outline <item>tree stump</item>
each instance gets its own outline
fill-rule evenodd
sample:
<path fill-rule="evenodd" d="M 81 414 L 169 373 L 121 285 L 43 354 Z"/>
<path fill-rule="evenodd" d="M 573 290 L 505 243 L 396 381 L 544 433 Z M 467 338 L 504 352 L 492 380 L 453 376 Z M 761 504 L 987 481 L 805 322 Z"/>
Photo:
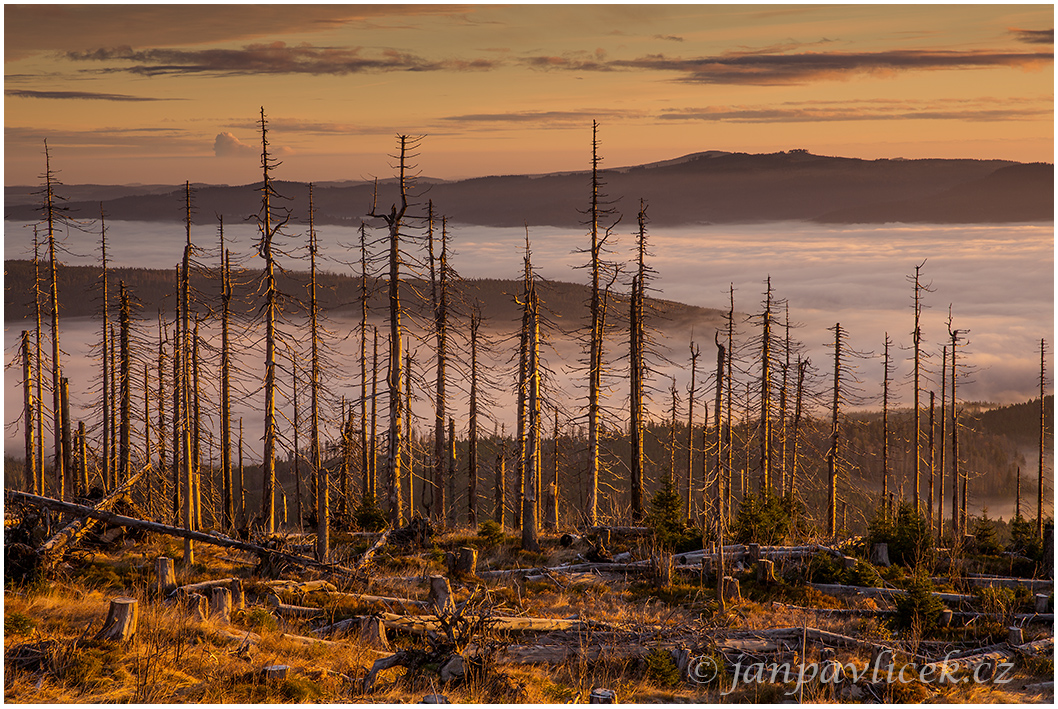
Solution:
<path fill-rule="evenodd" d="M 361 617 L 359 628 L 359 639 L 361 646 L 376 650 L 387 651 L 391 650 L 386 633 L 384 624 L 380 618 L 372 616 Z"/>
<path fill-rule="evenodd" d="M 577 535 L 569 533 L 564 533 L 560 538 L 560 545 L 564 548 L 568 548 L 572 546 L 576 543 L 580 541 L 580 537 Z"/>
<path fill-rule="evenodd" d="M 155 564 L 156 583 L 155 588 L 156 592 L 162 597 L 167 597 L 176 589 L 177 585 L 174 560 L 164 556 L 156 557 Z"/>
<path fill-rule="evenodd" d="M 448 574 L 455 574 L 457 559 L 455 553 L 450 551 L 445 551 L 445 567 Z"/>
<path fill-rule="evenodd" d="M 605 528 L 598 530 L 597 535 L 597 543 L 604 548 L 608 548 L 611 543 L 611 534 L 610 530 Z"/>
<path fill-rule="evenodd" d="M 225 624 L 230 622 L 230 616 L 232 608 L 232 595 L 229 588 L 220 587 L 216 587 L 212 589 L 209 603 L 211 615 L 216 619 Z"/>
<path fill-rule="evenodd" d="M 476 572 L 477 557 L 478 553 L 476 549 L 468 547 L 464 547 L 459 549 L 457 556 L 455 567 L 456 573 L 470 575 L 474 575 Z"/>
<path fill-rule="evenodd" d="M 940 615 L 939 622 L 940 627 L 946 628 L 950 626 L 953 618 L 953 612 L 949 609 L 942 610 Z"/>
<path fill-rule="evenodd" d="M 205 596 L 197 593 L 193 593 L 186 596 L 186 600 L 188 613 L 193 615 L 197 621 L 204 622 L 208 617 L 208 605 Z"/>
<path fill-rule="evenodd" d="M 1049 598 L 1047 594 L 1035 594 L 1035 605 L 1034 609 L 1036 613 L 1047 613 L 1049 610 Z"/>
<path fill-rule="evenodd" d="M 672 581 L 674 558 L 671 553 L 660 552 L 655 558 L 655 583 L 660 588 L 667 588 L 672 585 Z"/>
<path fill-rule="evenodd" d="M 230 583 L 231 601 L 231 606 L 232 610 L 242 610 L 245 606 L 245 600 L 242 580 L 238 578 L 233 578 Z"/>
<path fill-rule="evenodd" d="M 449 704 L 450 702 L 447 696 L 438 694 L 432 694 L 428 695 L 425 695 L 422 702 L 424 704 Z"/>
<path fill-rule="evenodd" d="M 773 560 L 762 559 L 758 562 L 757 571 L 757 580 L 759 584 L 766 585 L 771 585 L 776 583 L 775 570 L 774 572 L 775 564 Z"/>
<path fill-rule="evenodd" d="M 261 675 L 267 680 L 279 680 L 286 679 L 289 673 L 290 667 L 287 665 L 270 665 L 262 668 Z"/>
<path fill-rule="evenodd" d="M 856 567 L 857 561 L 856 557 L 843 556 L 843 569 L 852 569 Z"/>
<path fill-rule="evenodd" d="M 443 576 L 431 576 L 429 581 L 430 585 L 428 599 L 437 614 L 450 614 L 454 612 L 455 608 L 450 585 L 448 579 Z"/>
<path fill-rule="evenodd" d="M 760 543 L 750 543 L 748 546 L 748 555 L 749 563 L 753 564 L 757 563 L 760 559 Z"/>
<path fill-rule="evenodd" d="M 741 602 L 740 588 L 738 579 L 730 576 L 725 576 L 723 579 L 723 597 L 725 601 L 731 601 L 737 603 Z"/>
<path fill-rule="evenodd" d="M 589 696 L 588 704 L 600 704 L 615 703 L 617 702 L 616 691 L 604 688 L 593 688 Z"/>
<path fill-rule="evenodd" d="M 1007 641 L 1012 645 L 1018 646 L 1024 644 L 1024 638 L 1023 629 L 1019 627 L 1008 627 L 1008 636 Z"/>
<path fill-rule="evenodd" d="M 891 565 L 889 558 L 888 548 L 888 544 L 884 542 L 874 543 L 871 549 L 870 558 L 871 563 L 879 566 L 888 567 Z"/>
<path fill-rule="evenodd" d="M 130 598 L 116 598 L 111 600 L 106 620 L 103 627 L 95 637 L 98 640 L 106 640 L 120 642 L 124 642 L 132 639 L 136 633 L 138 618 L 138 601 Z"/>

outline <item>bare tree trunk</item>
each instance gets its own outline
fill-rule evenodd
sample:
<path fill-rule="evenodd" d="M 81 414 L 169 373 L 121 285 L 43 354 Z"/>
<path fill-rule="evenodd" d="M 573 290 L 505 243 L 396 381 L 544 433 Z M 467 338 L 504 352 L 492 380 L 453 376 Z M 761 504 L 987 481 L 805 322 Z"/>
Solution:
<path fill-rule="evenodd" d="M 180 449 L 183 507 L 183 520 L 186 531 L 198 531 L 195 522 L 198 517 L 195 502 L 194 490 L 195 486 L 191 455 L 192 451 L 190 435 L 190 346 L 189 307 L 191 240 L 191 193 L 189 181 L 185 185 L 185 215 L 187 235 L 183 259 L 180 288 L 180 342 L 179 340 L 181 370 L 180 375 Z M 190 568 L 194 563 L 194 554 L 193 541 L 186 537 L 184 549 L 184 566 Z"/>
<path fill-rule="evenodd" d="M 726 464 L 725 468 L 726 480 L 724 492 L 724 508 L 721 514 L 725 520 L 730 519 L 732 503 L 731 493 L 734 470 L 734 447 L 732 443 L 733 390 L 734 324 L 734 293 L 733 284 L 729 284 L 729 310 L 726 316 L 727 327 L 726 366 L 726 409 L 724 419 L 724 447 L 726 455 Z"/>
<path fill-rule="evenodd" d="M 224 247 L 223 220 L 220 224 L 220 234 L 222 261 L 222 272 L 221 295 L 222 299 L 221 388 L 220 416 L 221 432 L 221 448 L 220 455 L 224 494 L 224 525 L 226 529 L 234 528 L 236 521 L 235 514 L 231 452 L 231 386 L 230 371 L 231 367 L 230 314 L 231 299 L 233 295 L 230 271 L 230 254 Z"/>
<path fill-rule="evenodd" d="M 763 498 L 770 495 L 772 486 L 771 471 L 771 421 L 770 417 L 771 407 L 771 323 L 772 289 L 769 275 L 767 285 L 765 307 L 762 317 L 761 362 L 761 401 L 760 424 L 761 436 L 760 440 L 761 462 L 760 492 Z"/>
<path fill-rule="evenodd" d="M 958 449 L 958 417 L 956 383 L 957 367 L 956 345 L 958 340 L 958 330 L 952 330 L 951 326 L 952 322 L 951 311 L 949 306 L 948 330 L 951 341 L 951 409 L 950 414 L 952 423 L 952 519 L 954 540 L 958 540 L 963 530 L 963 522 L 958 505 L 960 473 L 960 465 Z"/>
<path fill-rule="evenodd" d="M 378 363 L 378 329 L 373 327 L 373 362 L 371 396 L 371 440 L 370 467 L 371 471 L 370 486 L 370 494 L 374 499 L 378 488 L 377 467 L 378 463 L 377 405 Z"/>
<path fill-rule="evenodd" d="M 470 322 L 471 366 L 471 385 L 469 399 L 468 450 L 468 521 L 472 528 L 477 526 L 478 522 L 477 518 L 478 438 L 478 341 L 481 318 L 479 309 L 475 306 Z"/>
<path fill-rule="evenodd" d="M 501 448 L 496 457 L 495 470 L 494 497 L 495 501 L 494 516 L 494 521 L 504 528 L 505 522 L 506 478 L 506 443 L 504 440 L 501 444 Z"/>
<path fill-rule="evenodd" d="M 549 486 L 548 496 L 549 500 L 548 513 L 545 517 L 545 527 L 553 531 L 558 529 L 559 525 L 559 415 L 556 407 L 554 415 L 553 442 L 552 480 Z"/>
<path fill-rule="evenodd" d="M 722 414 L 726 349 L 719 339 L 718 331 L 714 336 L 714 342 L 717 348 L 716 389 L 714 402 L 716 438 L 714 473 L 713 509 L 710 515 L 719 540 L 719 531 L 724 522 L 723 488 L 724 484 L 723 464 L 724 458 L 722 427 Z"/>
<path fill-rule="evenodd" d="M 87 495 L 89 491 L 88 466 L 85 423 L 81 420 L 78 425 L 77 441 L 78 473 L 78 485 L 81 495 Z"/>
<path fill-rule="evenodd" d="M 389 300 L 390 344 L 388 376 L 389 404 L 390 411 L 386 468 L 386 486 L 389 522 L 395 526 L 401 524 L 403 519 L 400 481 L 403 473 L 403 467 L 401 458 L 403 418 L 401 391 L 403 380 L 403 365 L 400 293 L 400 232 L 403 218 L 408 206 L 406 172 L 410 151 L 414 152 L 416 142 L 403 135 L 399 137 L 399 171 L 400 207 L 393 205 L 388 214 L 376 214 L 373 209 L 371 216 L 384 219 L 389 229 Z"/>
<path fill-rule="evenodd" d="M 359 299 L 361 308 L 360 335 L 361 415 L 361 466 L 363 473 L 363 496 L 369 500 L 375 499 L 376 489 L 374 471 L 374 426 L 375 398 L 374 379 L 372 383 L 371 406 L 372 412 L 370 436 L 368 432 L 369 421 L 367 411 L 368 404 L 367 387 L 367 326 L 368 308 L 366 226 L 361 224 L 360 233 L 361 274 Z M 377 367 L 377 331 L 376 333 L 376 369 Z M 315 251 L 313 251 L 313 265 L 315 256 Z M 315 289 L 312 296 L 315 300 Z"/>
<path fill-rule="evenodd" d="M 696 374 L 697 360 L 700 354 L 700 348 L 692 341 L 690 345 L 691 363 L 691 375 L 688 393 L 687 445 L 687 470 L 686 481 L 687 485 L 686 518 L 691 520 L 696 506 L 694 502 L 693 463 L 694 456 L 693 433 L 694 428 L 693 417 L 695 390 L 696 384 L 695 380 Z"/>
<path fill-rule="evenodd" d="M 630 303 L 630 437 L 631 441 L 630 488 L 633 524 L 644 519 L 644 451 L 643 447 L 645 366 L 644 357 L 645 328 L 644 319 L 644 295 L 645 291 L 647 235 L 646 230 L 646 202 L 641 199 L 637 219 L 637 272 L 632 281 Z"/>
<path fill-rule="evenodd" d="M 72 446 L 70 424 L 69 382 L 67 377 L 61 377 L 60 384 L 61 393 L 60 397 L 63 428 L 62 429 L 62 441 L 65 453 L 71 460 L 62 468 L 63 475 L 59 479 L 59 488 L 65 497 L 69 492 L 69 487 L 72 487 L 72 480 L 68 480 L 67 473 L 72 473 Z"/>
<path fill-rule="evenodd" d="M 927 498 L 927 513 L 929 529 L 933 529 L 933 511 L 935 476 L 935 438 L 934 434 L 935 416 L 935 392 L 930 391 L 929 428 L 928 440 L 929 460 L 929 488 Z"/>
<path fill-rule="evenodd" d="M 939 545 L 943 532 L 943 509 L 945 497 L 945 489 L 944 484 L 946 472 L 945 466 L 947 401 L 946 396 L 947 370 L 947 346 L 943 347 L 941 382 L 942 386 L 941 395 L 939 457 L 939 486 L 937 504 L 937 522 L 936 529 L 937 539 Z"/>
<path fill-rule="evenodd" d="M 243 458 L 243 419 L 240 417 L 239 426 L 238 451 L 238 516 L 244 526 L 248 526 L 249 522 L 247 518 L 245 500 L 245 484 Z"/>
<path fill-rule="evenodd" d="M 792 497 L 795 489 L 797 469 L 799 460 L 800 426 L 802 420 L 804 381 L 808 362 L 798 358 L 798 380 L 795 398 L 795 410 L 793 424 L 791 462 L 789 481 L 789 492 Z"/>
<path fill-rule="evenodd" d="M 149 364 L 144 363 L 143 391 L 144 403 L 144 453 L 143 466 L 150 464 L 151 458 L 151 450 L 150 427 L 151 423 L 150 414 Z"/>
<path fill-rule="evenodd" d="M 182 506 L 182 495 L 183 477 L 181 463 L 183 378 L 182 362 L 183 358 L 182 353 L 183 344 L 180 322 L 180 314 L 181 302 L 177 303 L 174 325 L 172 405 L 173 409 L 172 442 L 173 446 L 172 461 L 173 503 L 173 526 L 179 525 Z M 180 292 L 181 270 L 177 265 L 177 291 Z"/>
<path fill-rule="evenodd" d="M 34 418 L 35 406 L 34 402 L 29 331 L 22 331 L 21 337 L 23 385 L 24 412 L 25 465 L 24 469 L 26 488 L 33 494 L 39 494 L 36 475 L 36 445 L 35 436 L 36 430 Z"/>
<path fill-rule="evenodd" d="M 526 251 L 526 263 L 528 292 L 526 294 L 525 306 L 528 317 L 527 385 L 528 433 L 525 462 L 523 466 L 525 493 L 523 497 L 522 516 L 522 548 L 529 551 L 539 551 L 536 523 L 537 491 L 537 482 L 539 478 L 540 460 L 541 416 L 539 346 L 539 306 L 531 267 L 529 247 L 527 242 Z"/>
<path fill-rule="evenodd" d="M 838 448 L 840 440 L 839 435 L 840 374 L 840 364 L 843 332 L 839 323 L 832 329 L 835 334 L 834 349 L 834 365 L 832 411 L 830 448 L 827 454 L 828 476 L 828 535 L 832 537 L 836 534 L 837 496 L 836 491 Z"/>
<path fill-rule="evenodd" d="M 322 458 L 319 423 L 319 391 L 320 383 L 318 315 L 316 257 L 318 249 L 318 241 L 314 226 L 314 209 L 310 184 L 310 308 L 311 354 L 310 389 L 311 463 L 315 488 L 317 517 L 316 557 L 318 561 L 326 562 L 329 556 L 330 542 L 330 488 L 329 472 L 322 464 Z M 366 406 L 365 355 L 366 327 L 366 295 L 363 301 L 363 318 L 361 332 L 361 414 Z M 366 475 L 370 474 L 367 463 L 366 426 L 366 417 L 362 415 L 361 428 L 363 448 L 363 467 Z M 362 293 L 366 293 L 366 266 L 365 262 L 364 284 Z M 361 231 L 361 246 L 363 250 L 363 228 L 362 224 Z"/>
<path fill-rule="evenodd" d="M 785 357 L 782 366 L 782 372 L 779 407 L 780 442 L 779 467 L 779 479 L 777 489 L 780 496 L 784 495 L 787 488 L 786 484 L 788 447 L 787 442 L 788 392 L 791 348 L 790 329 L 789 304 L 788 300 L 785 304 L 785 335 L 783 344 Z"/>
<path fill-rule="evenodd" d="M 36 390 L 35 407 L 36 447 L 34 477 L 36 489 L 45 494 L 44 468 L 43 407 L 43 372 L 42 323 L 40 262 L 39 255 L 39 244 L 36 227 L 34 230 L 34 282 L 35 338 L 35 369 L 33 377 Z"/>
<path fill-rule="evenodd" d="M 891 340 L 886 332 L 884 343 L 883 382 L 883 431 L 882 454 L 882 494 L 883 508 L 887 506 L 889 487 L 889 387 L 891 362 L 889 352 L 891 344 Z"/>
<path fill-rule="evenodd" d="M 109 351 L 110 389 L 109 424 L 110 441 L 109 445 L 110 459 L 109 465 L 110 475 L 109 488 L 113 489 L 119 486 L 118 482 L 120 461 L 118 437 L 119 425 L 119 361 L 118 357 L 119 341 L 115 331 L 113 321 L 110 325 L 110 336 Z"/>
<path fill-rule="evenodd" d="M 341 402 L 341 463 L 338 475 L 338 493 L 339 497 L 338 504 L 338 513 L 341 518 L 345 518 L 349 513 L 350 509 L 349 492 L 349 475 L 351 464 L 352 447 L 350 440 L 350 421 L 352 417 L 351 407 L 347 408 L 344 396 Z"/>
<path fill-rule="evenodd" d="M 55 476 L 58 481 L 63 481 L 65 477 L 65 470 L 69 465 L 69 451 L 64 449 L 62 433 L 65 427 L 62 418 L 61 381 L 62 377 L 58 321 L 59 315 L 59 302 L 57 288 L 57 272 L 58 264 L 56 256 L 55 233 L 55 214 L 57 210 L 53 188 L 54 175 L 50 168 L 50 153 L 45 139 L 46 170 L 45 175 L 45 200 L 44 209 L 47 223 L 49 258 L 51 278 L 50 287 L 50 305 L 52 340 L 52 362 L 54 442 L 55 458 Z M 61 484 L 58 491 L 60 496 L 66 494 Z"/>
<path fill-rule="evenodd" d="M 446 364 L 445 351 L 447 334 L 444 321 L 445 315 L 442 304 L 445 278 L 443 264 L 438 270 L 438 262 L 434 249 L 434 220 L 432 200 L 428 205 L 427 231 L 432 303 L 436 342 L 436 362 L 435 387 L 433 480 L 430 498 L 430 516 L 436 520 L 443 519 L 446 501 L 445 466 L 446 453 L 445 438 L 445 370 Z M 442 250 L 444 245 L 442 236 Z"/>
<path fill-rule="evenodd" d="M 300 457 L 299 434 L 300 423 L 297 379 L 297 357 L 291 361 L 292 369 L 293 428 L 293 471 L 295 486 L 296 526 L 299 532 L 303 530 L 303 521 L 304 517 L 303 508 L 301 478 L 299 461 Z"/>
<path fill-rule="evenodd" d="M 120 460 L 119 475 L 119 483 L 123 484 L 129 477 L 131 473 L 131 361 L 130 342 L 130 310 L 127 288 L 122 280 L 119 287 L 120 297 L 120 389 L 121 395 L 119 449 Z"/>
<path fill-rule="evenodd" d="M 1040 422 L 1038 456 L 1039 454 L 1036 534 L 1038 539 L 1043 540 L 1043 503 L 1045 442 L 1046 436 L 1046 417 L 1045 394 L 1046 381 L 1045 372 L 1045 339 L 1040 339 Z M 964 495 L 964 507 L 965 505 L 965 493 Z"/>
<path fill-rule="evenodd" d="M 164 472 L 166 467 L 167 447 L 166 449 L 167 433 L 166 404 L 165 398 L 166 394 L 165 369 L 165 355 L 164 344 L 167 339 L 164 330 L 161 310 L 158 310 L 158 353 L 157 376 L 158 381 L 157 396 L 157 405 L 158 413 L 157 426 L 158 450 L 158 470 L 164 481 Z"/>
<path fill-rule="evenodd" d="M 447 518 L 450 524 L 454 524 L 456 518 L 454 486 L 456 468 L 457 464 L 456 457 L 455 426 L 453 417 L 449 417 L 448 422 L 448 434 L 446 456 L 446 477 L 449 484 L 452 488 L 451 493 L 448 497 L 448 501 Z"/>
<path fill-rule="evenodd" d="M 110 327 L 109 318 L 108 272 L 107 263 L 105 215 L 100 204 L 101 252 L 102 271 L 101 275 L 102 293 L 102 349 L 101 353 L 102 367 L 102 476 L 104 489 L 112 489 L 116 487 L 111 464 L 111 455 L 110 438 L 111 428 L 110 389 L 112 385 L 113 373 L 109 366 L 109 358 L 108 335 Z"/>
<path fill-rule="evenodd" d="M 592 153 L 592 189 L 590 213 L 591 225 L 591 272 L 592 282 L 591 305 L 591 325 L 589 363 L 588 442 L 588 460 L 590 483 L 587 515 L 589 524 L 593 526 L 598 523 L 600 454 L 599 438 L 603 332 L 603 306 L 601 301 L 600 280 L 602 240 L 599 233 L 599 221 L 601 210 L 600 180 L 598 173 L 600 161 L 598 153 L 598 123 L 593 120 Z"/>
<path fill-rule="evenodd" d="M 920 327 L 921 307 L 921 293 L 929 290 L 927 286 L 922 285 L 920 279 L 920 271 L 925 262 L 915 266 L 914 285 L 914 307 L 915 321 L 913 334 L 914 356 L 913 388 L 914 410 L 913 436 L 914 464 L 914 482 L 913 503 L 916 511 L 921 512 L 920 498 L 921 482 L 921 423 L 920 388 L 921 350 L 921 332 Z"/>

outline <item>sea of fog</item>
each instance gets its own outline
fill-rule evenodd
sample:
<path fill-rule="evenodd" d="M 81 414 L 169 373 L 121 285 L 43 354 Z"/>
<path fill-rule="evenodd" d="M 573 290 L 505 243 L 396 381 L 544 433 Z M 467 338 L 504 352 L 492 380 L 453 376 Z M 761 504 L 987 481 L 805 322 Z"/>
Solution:
<path fill-rule="evenodd" d="M 922 336 L 925 349 L 933 355 L 928 367 L 939 371 L 941 346 L 948 341 L 948 307 L 952 308 L 953 326 L 967 334 L 959 359 L 973 368 L 960 387 L 960 399 L 1005 403 L 1024 401 L 1038 395 L 1039 341 L 1053 345 L 1054 299 L 1054 232 L 1052 223 L 996 225 L 819 225 L 793 222 L 747 225 L 692 226 L 651 230 L 650 241 L 658 297 L 726 311 L 729 284 L 734 285 L 736 311 L 759 313 L 768 276 L 776 298 L 788 300 L 791 320 L 801 325 L 793 333 L 815 365 L 825 371 L 832 360 L 830 327 L 840 322 L 852 348 L 875 356 L 854 360 L 867 405 L 880 398 L 883 341 L 887 332 L 895 344 L 894 398 L 899 406 L 911 403 L 912 284 L 907 278 L 922 263 L 922 279 L 932 290 L 923 296 Z M 464 278 L 518 278 L 522 269 L 525 229 L 450 225 L 453 253 L 449 262 Z M 183 225 L 116 221 L 108 223 L 108 254 L 113 266 L 171 268 L 181 260 L 185 234 Z M 529 231 L 535 268 L 548 279 L 586 283 L 585 230 L 533 226 Z M 64 368 L 71 381 L 75 418 L 94 400 L 96 367 L 87 360 L 88 344 L 98 340 L 98 325 L 90 320 L 65 319 L 62 325 Z M 5 446 L 13 454 L 21 456 L 19 367 L 10 366 L 17 356 L 18 336 L 28 323 L 5 321 Z M 351 227 L 321 226 L 317 231 L 324 270 L 351 274 L 359 272 L 358 232 Z M 90 225 L 87 232 L 71 231 L 63 235 L 63 263 L 98 263 L 98 230 Z M 703 346 L 702 366 L 715 359 L 712 329 L 705 327 L 671 333 L 671 359 L 685 363 L 691 337 Z M 259 390 L 255 384 L 239 397 L 249 451 L 260 451 Z M 254 225 L 226 225 L 225 243 L 246 267 L 254 267 Z M 33 227 L 8 221 L 5 225 L 5 259 L 31 258 Z M 577 355 L 570 345 L 559 345 L 550 358 L 566 397 L 584 396 L 563 365 L 574 366 Z M 291 229 L 281 263 L 287 269 L 306 270 L 304 233 Z M 217 261 L 217 233 L 214 227 L 194 227 L 192 235 L 201 263 Z M 635 240 L 630 229 L 618 228 L 610 240 L 611 258 L 631 262 Z M 336 344 L 336 359 L 353 368 L 358 345 L 350 338 Z M 348 371 L 349 380 L 334 383 L 338 395 L 359 396 L 354 371 Z M 662 367 L 662 376 L 674 376 L 683 391 L 690 376 L 684 367 Z M 497 418 L 506 423 L 507 395 L 497 394 Z M 337 319 L 330 326 L 342 337 L 354 323 Z M 249 353 L 244 366 L 251 371 L 261 369 L 258 356 Z M 416 405 L 425 428 L 429 405 L 421 398 Z M 155 337 L 156 324 L 147 322 L 145 333 Z M 926 381 L 922 388 L 939 390 L 939 384 Z M 624 400 L 619 384 L 612 401 Z M 666 395 L 659 394 L 657 408 L 660 414 Z"/>

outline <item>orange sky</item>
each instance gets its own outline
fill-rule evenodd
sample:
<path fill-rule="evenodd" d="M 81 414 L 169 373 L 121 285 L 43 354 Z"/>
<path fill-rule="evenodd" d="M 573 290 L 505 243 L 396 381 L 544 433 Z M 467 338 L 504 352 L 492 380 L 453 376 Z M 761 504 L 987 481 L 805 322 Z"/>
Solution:
<path fill-rule="evenodd" d="M 422 174 L 446 178 L 587 168 L 592 118 L 600 121 L 604 166 L 638 164 L 705 150 L 764 152 L 801 148 L 820 154 L 859 157 L 971 157 L 1053 162 L 1053 5 L 594 5 L 450 6 L 340 5 L 296 6 L 5 5 L 5 184 L 36 184 L 43 167 L 42 142 L 47 139 L 63 183 L 248 183 L 258 177 L 255 119 L 262 104 L 270 118 L 272 144 L 284 162 L 275 175 L 281 179 L 322 181 L 387 176 L 395 132 L 426 135 L 418 163 Z"/>

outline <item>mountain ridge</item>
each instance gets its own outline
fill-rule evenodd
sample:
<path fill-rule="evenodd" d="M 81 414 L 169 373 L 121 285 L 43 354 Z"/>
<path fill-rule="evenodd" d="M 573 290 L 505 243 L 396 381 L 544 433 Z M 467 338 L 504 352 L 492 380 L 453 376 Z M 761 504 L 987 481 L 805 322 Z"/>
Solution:
<path fill-rule="evenodd" d="M 814 155 L 802 149 L 764 154 L 706 151 L 646 164 L 600 170 L 609 210 L 634 216 L 642 199 L 647 203 L 650 223 L 657 226 L 784 221 L 814 221 L 839 223 L 907 221 L 933 223 L 1021 222 L 1053 219 L 1053 165 L 1002 160 L 950 159 L 865 159 Z M 415 200 L 421 208 L 429 198 L 454 223 L 499 227 L 530 226 L 579 227 L 590 190 L 590 170 L 526 175 L 495 175 L 455 180 L 419 178 Z M 110 220 L 178 222 L 184 219 L 183 186 L 145 185 L 128 187 L 90 185 L 60 187 L 72 214 L 92 219 L 102 207 Z M 358 225 L 375 202 L 385 205 L 398 198 L 394 179 L 374 181 L 333 181 L 313 184 L 317 224 Z M 259 210 L 258 182 L 244 185 L 195 185 L 193 198 L 199 224 L 210 223 L 219 215 L 241 221 Z M 29 200 L 40 187 L 5 187 L 5 219 L 35 221 L 41 209 Z M 293 222 L 306 222 L 308 183 L 276 180 L 275 187 L 290 200 Z"/>

